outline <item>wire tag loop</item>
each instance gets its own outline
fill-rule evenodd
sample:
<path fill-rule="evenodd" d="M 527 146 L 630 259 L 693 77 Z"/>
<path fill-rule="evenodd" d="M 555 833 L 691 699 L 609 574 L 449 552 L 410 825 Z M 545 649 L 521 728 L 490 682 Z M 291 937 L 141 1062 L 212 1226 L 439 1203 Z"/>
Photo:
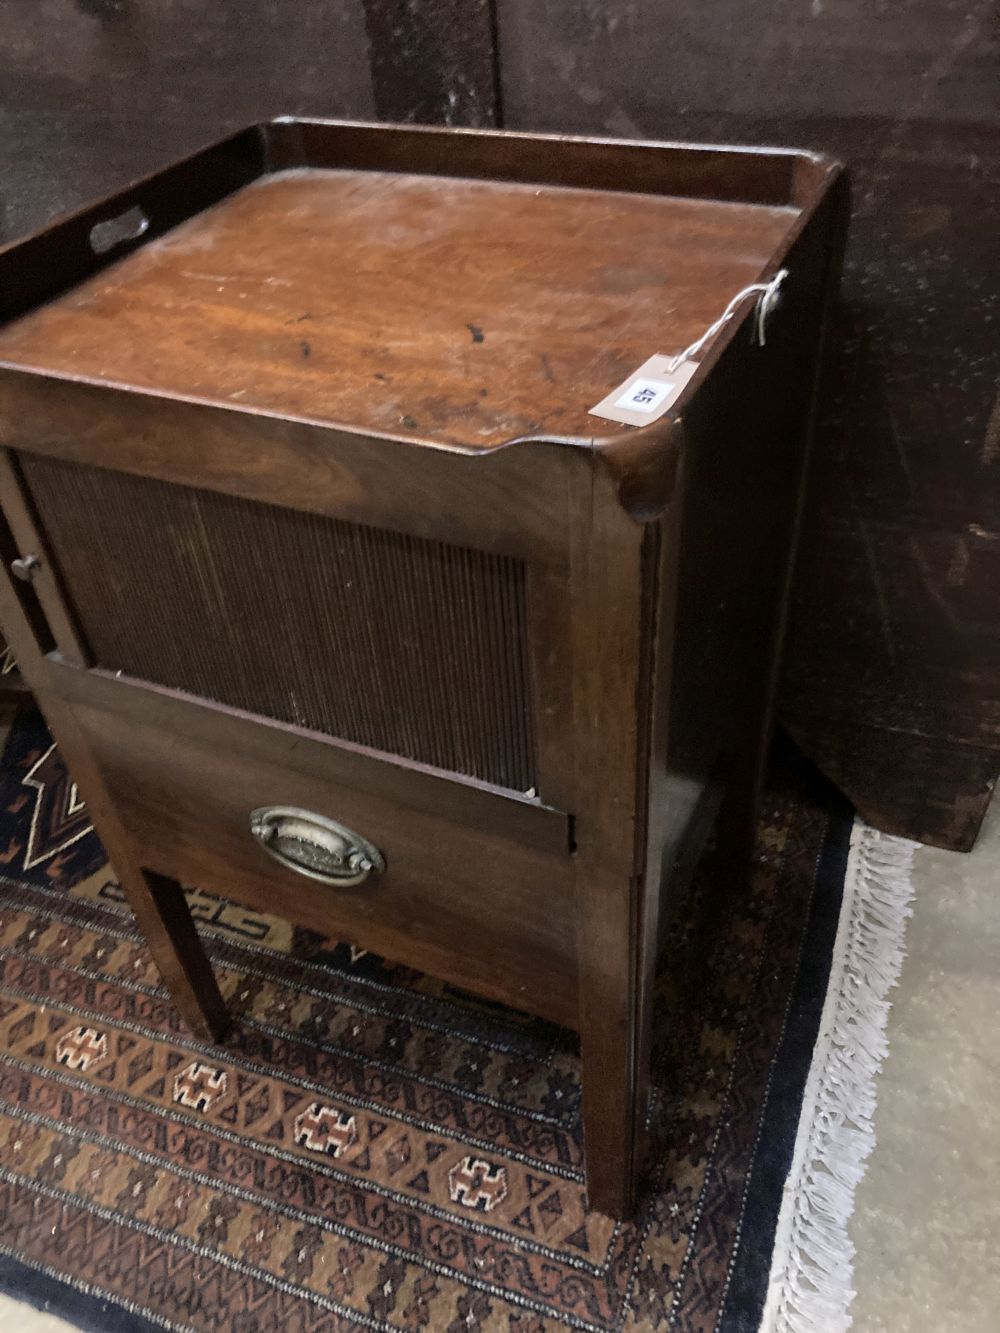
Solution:
<path fill-rule="evenodd" d="M 699 363 L 694 359 L 733 317 L 743 302 L 752 296 L 757 298 L 751 337 L 756 345 L 764 346 L 768 318 L 780 300 L 780 289 L 788 273 L 783 268 L 770 281 L 751 284 L 740 291 L 731 299 L 722 314 L 697 340 L 673 357 L 661 354 L 650 357 L 622 384 L 589 410 L 590 414 L 626 425 L 642 427 L 657 421 L 677 402 L 684 390 L 700 369 Z"/>
<path fill-rule="evenodd" d="M 669 369 L 674 372 L 684 361 L 693 360 L 733 317 L 743 302 L 750 296 L 758 296 L 754 318 L 753 339 L 757 346 L 765 346 L 766 322 L 779 301 L 781 287 L 788 274 L 787 269 L 781 269 L 770 281 L 749 284 L 732 298 L 719 318 L 695 341 L 671 359 Z"/>

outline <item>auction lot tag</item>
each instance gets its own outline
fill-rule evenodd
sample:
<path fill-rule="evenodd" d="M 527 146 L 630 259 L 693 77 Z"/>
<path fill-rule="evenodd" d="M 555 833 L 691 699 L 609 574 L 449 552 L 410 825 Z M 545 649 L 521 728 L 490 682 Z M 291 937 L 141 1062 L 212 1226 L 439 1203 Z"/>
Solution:
<path fill-rule="evenodd" d="M 639 426 L 650 424 L 660 418 L 673 404 L 699 368 L 698 363 L 684 360 L 673 370 L 669 369 L 673 358 L 662 355 L 653 355 L 626 381 L 589 410 L 590 414 L 625 424 Z"/>

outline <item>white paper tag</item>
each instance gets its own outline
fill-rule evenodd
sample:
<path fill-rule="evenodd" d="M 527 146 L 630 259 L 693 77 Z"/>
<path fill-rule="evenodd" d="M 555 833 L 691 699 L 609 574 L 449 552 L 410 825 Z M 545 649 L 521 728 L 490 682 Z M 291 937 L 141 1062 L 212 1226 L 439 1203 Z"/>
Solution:
<path fill-rule="evenodd" d="M 669 369 L 672 358 L 664 355 L 654 355 L 638 368 L 630 378 L 589 410 L 590 414 L 625 424 L 640 426 L 656 421 L 670 408 L 699 368 L 698 363 L 684 360 L 674 371 Z"/>

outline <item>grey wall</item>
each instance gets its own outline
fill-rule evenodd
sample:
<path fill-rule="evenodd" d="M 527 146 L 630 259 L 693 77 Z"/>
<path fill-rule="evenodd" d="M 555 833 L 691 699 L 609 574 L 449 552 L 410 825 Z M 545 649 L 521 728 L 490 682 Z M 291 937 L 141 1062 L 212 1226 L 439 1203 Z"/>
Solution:
<path fill-rule="evenodd" d="M 0 8 L 0 194 L 4 239 L 28 230 L 54 215 L 83 203 L 229 130 L 270 115 L 299 112 L 363 116 L 373 112 L 364 9 L 353 0 L 5 0 Z"/>

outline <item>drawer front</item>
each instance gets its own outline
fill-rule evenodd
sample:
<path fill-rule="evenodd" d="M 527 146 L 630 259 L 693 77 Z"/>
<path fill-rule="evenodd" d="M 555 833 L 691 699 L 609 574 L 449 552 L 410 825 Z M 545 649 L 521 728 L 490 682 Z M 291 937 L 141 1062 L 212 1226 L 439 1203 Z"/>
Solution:
<path fill-rule="evenodd" d="M 329 746 L 179 700 L 154 696 L 148 690 L 66 669 L 64 680 L 78 683 L 73 708 L 120 815 L 147 868 L 208 889 L 420 969 L 476 992 L 573 1027 L 576 1023 L 575 915 L 573 911 L 572 866 L 565 817 L 483 792 L 466 793 L 473 806 L 449 809 L 445 782 L 438 803 L 425 785 L 416 803 L 338 779 L 338 756 Z M 253 811 L 275 806 L 302 810 L 343 826 L 370 842 L 385 863 L 352 886 L 329 885 L 275 860 L 250 829 Z M 105 696 L 99 702 L 79 696 L 94 693 Z"/>

